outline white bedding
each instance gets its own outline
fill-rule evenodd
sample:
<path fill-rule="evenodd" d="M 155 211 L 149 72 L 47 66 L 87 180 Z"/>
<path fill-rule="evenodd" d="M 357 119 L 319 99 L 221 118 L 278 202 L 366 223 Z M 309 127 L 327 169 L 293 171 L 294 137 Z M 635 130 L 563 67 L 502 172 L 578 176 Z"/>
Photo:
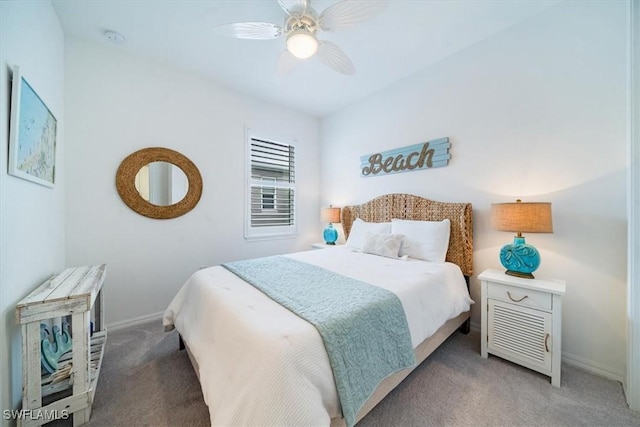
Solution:
<path fill-rule="evenodd" d="M 165 327 L 175 326 L 189 347 L 199 367 L 199 375 L 205 402 L 209 407 L 212 425 L 329 425 L 331 418 L 340 417 L 340 406 L 328 358 L 320 335 L 314 327 L 222 267 L 218 266 L 198 271 L 185 283 L 167 309 L 163 319 Z M 449 263 L 433 263 L 416 260 L 398 260 L 350 251 L 345 246 L 286 255 L 296 260 L 316 265 L 346 276 L 373 284 L 394 292 L 401 300 L 407 319 L 414 348 L 431 335 L 449 319 L 469 310 L 471 302 L 462 273 L 456 265 Z"/>

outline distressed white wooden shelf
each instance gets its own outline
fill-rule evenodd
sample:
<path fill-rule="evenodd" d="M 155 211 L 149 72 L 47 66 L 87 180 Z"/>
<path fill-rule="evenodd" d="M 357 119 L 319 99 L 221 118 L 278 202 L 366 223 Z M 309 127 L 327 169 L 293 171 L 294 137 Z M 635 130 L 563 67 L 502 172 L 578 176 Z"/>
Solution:
<path fill-rule="evenodd" d="M 22 325 L 23 393 L 22 410 L 29 410 L 33 413 L 62 416 L 64 410 L 73 415 L 73 426 L 79 426 L 89 421 L 93 401 L 106 344 L 107 332 L 103 324 L 104 304 L 101 291 L 106 274 L 106 264 L 69 268 L 49 279 L 16 305 L 16 323 Z M 53 384 L 49 375 L 42 375 L 40 325 L 41 321 L 71 315 L 72 351 L 59 359 L 59 370 L 70 364 L 72 365 L 70 377 Z M 18 421 L 18 426 L 37 426 L 53 420 L 47 417 L 27 417 Z M 91 311 L 94 307 L 94 335 L 90 336 Z M 42 405 L 44 396 L 52 401 L 46 405 Z"/>

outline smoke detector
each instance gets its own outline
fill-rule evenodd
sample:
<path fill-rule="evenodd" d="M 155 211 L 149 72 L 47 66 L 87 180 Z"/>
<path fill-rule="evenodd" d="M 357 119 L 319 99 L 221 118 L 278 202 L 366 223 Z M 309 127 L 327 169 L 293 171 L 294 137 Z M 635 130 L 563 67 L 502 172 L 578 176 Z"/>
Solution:
<path fill-rule="evenodd" d="M 118 45 L 124 44 L 126 40 L 124 36 L 119 33 L 116 32 L 111 30 L 107 30 L 104 32 L 104 36 L 111 42 L 115 44 L 120 44 Z"/>

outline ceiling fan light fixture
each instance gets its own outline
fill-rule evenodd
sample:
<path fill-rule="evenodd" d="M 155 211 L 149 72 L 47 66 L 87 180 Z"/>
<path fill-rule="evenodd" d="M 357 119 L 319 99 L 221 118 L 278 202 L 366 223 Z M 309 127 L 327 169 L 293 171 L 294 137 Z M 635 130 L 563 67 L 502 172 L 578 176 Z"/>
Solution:
<path fill-rule="evenodd" d="M 291 54 L 300 59 L 305 59 L 314 55 L 318 49 L 318 42 L 314 35 L 306 30 L 302 29 L 293 31 L 287 36 L 287 49 Z"/>

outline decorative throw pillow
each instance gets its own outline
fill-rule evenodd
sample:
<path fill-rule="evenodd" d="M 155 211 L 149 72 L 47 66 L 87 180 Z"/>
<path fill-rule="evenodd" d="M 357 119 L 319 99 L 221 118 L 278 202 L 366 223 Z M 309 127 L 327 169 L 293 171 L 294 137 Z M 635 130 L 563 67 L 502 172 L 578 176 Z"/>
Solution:
<path fill-rule="evenodd" d="M 399 252 L 405 235 L 385 233 L 381 234 L 368 233 L 363 243 L 362 252 L 391 258 L 398 258 Z"/>
<path fill-rule="evenodd" d="M 446 258 L 449 243 L 450 231 L 450 222 L 448 218 L 442 221 L 420 221 L 392 219 L 392 234 L 404 234 L 405 236 L 403 243 L 400 249 L 400 256 L 408 255 L 410 257 L 435 262 L 444 262 Z"/>
<path fill-rule="evenodd" d="M 390 233 L 391 229 L 391 222 L 379 223 L 366 222 L 358 218 L 353 222 L 353 224 L 347 240 L 345 246 L 353 249 L 362 250 L 365 239 L 368 233 L 380 234 L 383 233 Z"/>

